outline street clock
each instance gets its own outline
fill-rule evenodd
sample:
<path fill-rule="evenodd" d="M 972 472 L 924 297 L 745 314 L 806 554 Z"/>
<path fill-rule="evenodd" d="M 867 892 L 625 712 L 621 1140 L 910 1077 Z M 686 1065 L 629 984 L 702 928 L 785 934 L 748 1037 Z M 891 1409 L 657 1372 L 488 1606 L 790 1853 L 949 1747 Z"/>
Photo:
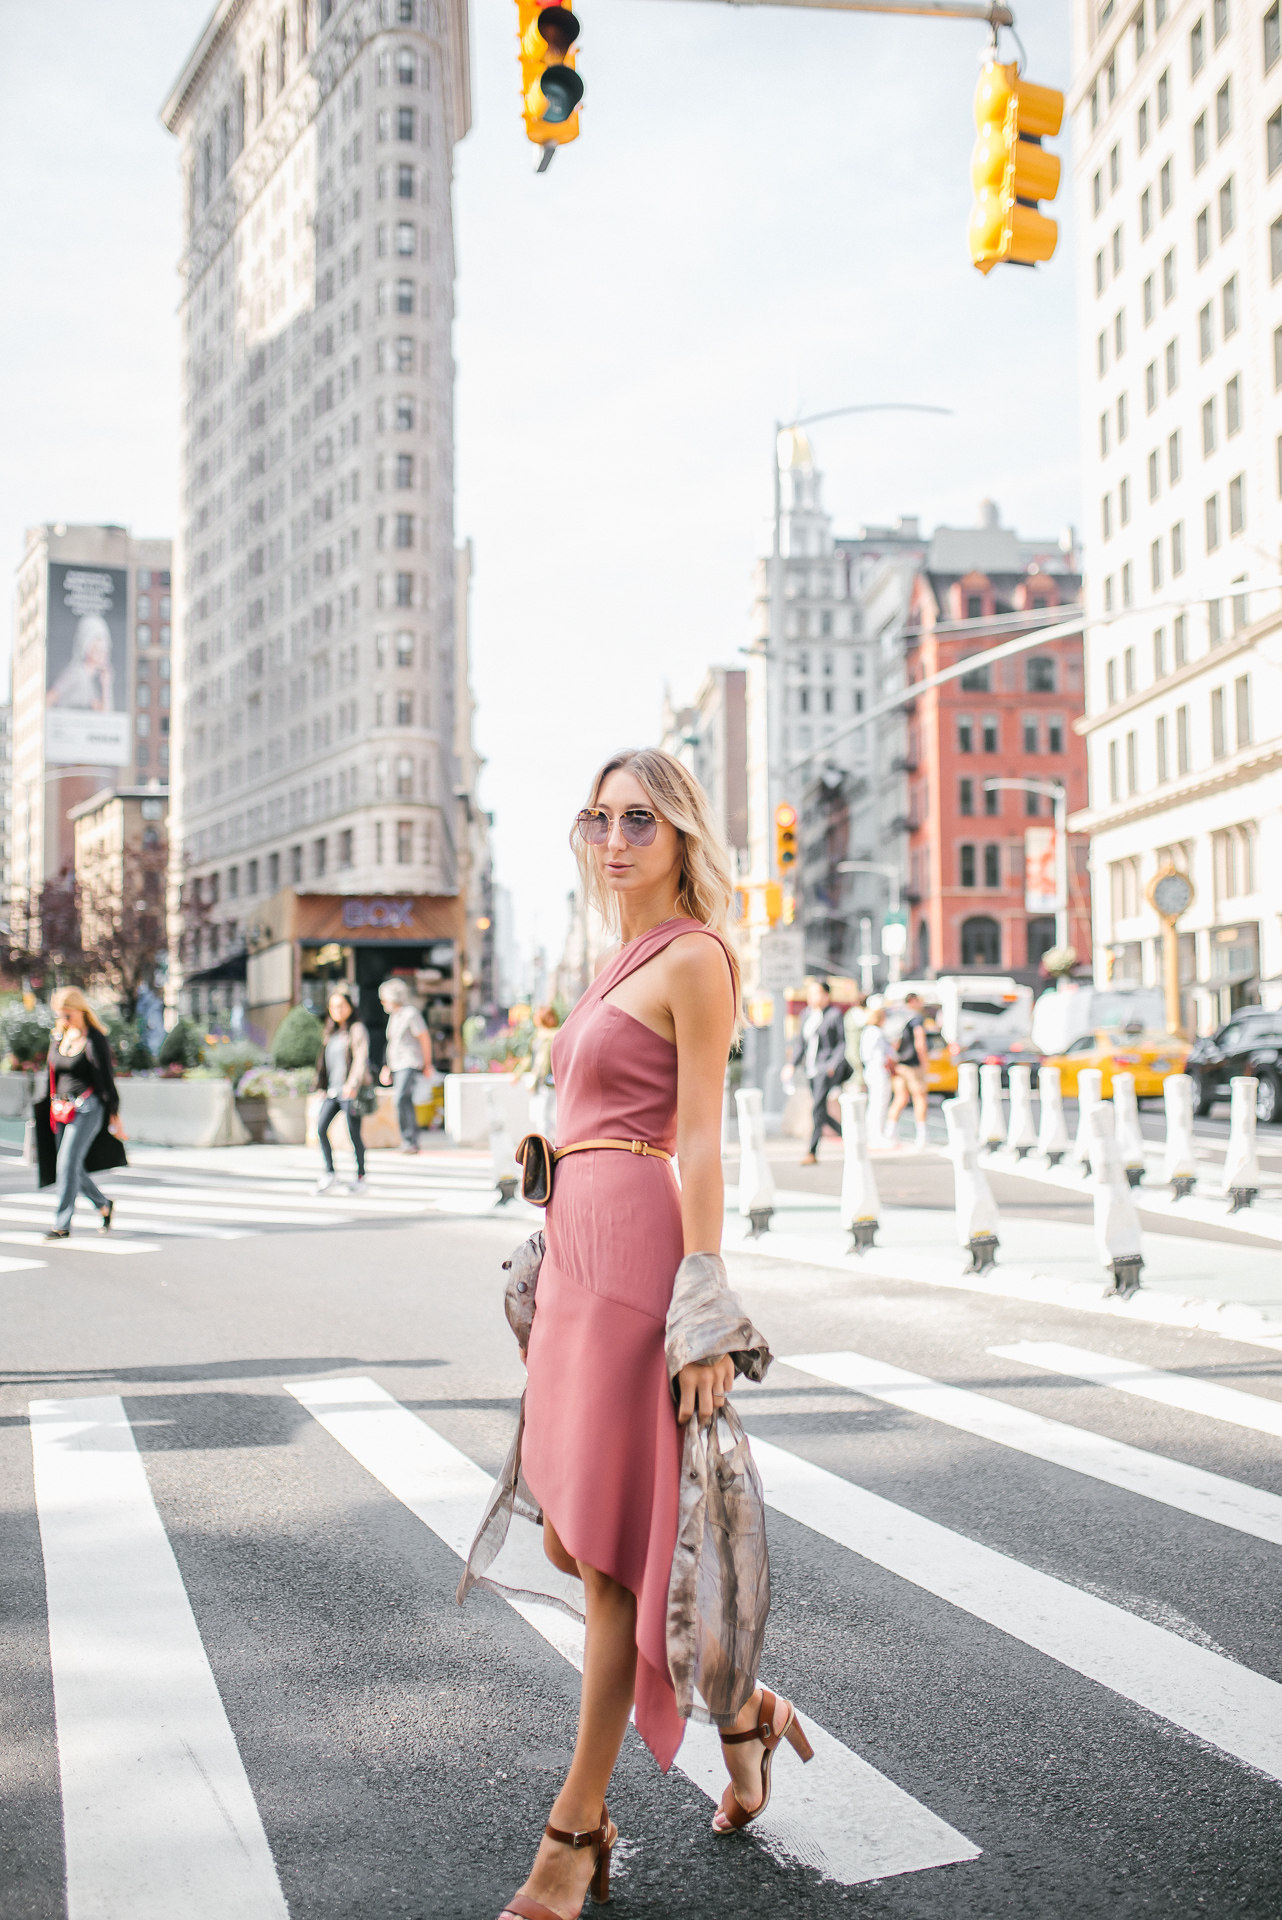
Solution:
<path fill-rule="evenodd" d="M 1161 918 L 1170 923 L 1175 922 L 1187 911 L 1194 898 L 1194 888 L 1189 876 L 1175 867 L 1167 867 L 1155 876 L 1147 889 L 1149 901 Z"/>

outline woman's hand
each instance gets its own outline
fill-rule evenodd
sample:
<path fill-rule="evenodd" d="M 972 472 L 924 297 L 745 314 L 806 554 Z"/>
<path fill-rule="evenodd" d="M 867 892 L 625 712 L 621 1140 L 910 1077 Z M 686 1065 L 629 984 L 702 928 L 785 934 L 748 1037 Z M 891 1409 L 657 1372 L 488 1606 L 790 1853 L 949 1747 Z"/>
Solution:
<path fill-rule="evenodd" d="M 728 1354 L 709 1364 L 688 1364 L 682 1367 L 678 1376 L 680 1399 L 677 1417 L 679 1426 L 686 1426 L 697 1409 L 700 1426 L 708 1425 L 720 1410 L 731 1391 L 735 1375 L 734 1362 Z"/>
<path fill-rule="evenodd" d="M 386 1087 L 392 1085 L 392 1075 L 390 1067 L 384 1065 L 380 1071 L 379 1078 L 380 1084 Z"/>

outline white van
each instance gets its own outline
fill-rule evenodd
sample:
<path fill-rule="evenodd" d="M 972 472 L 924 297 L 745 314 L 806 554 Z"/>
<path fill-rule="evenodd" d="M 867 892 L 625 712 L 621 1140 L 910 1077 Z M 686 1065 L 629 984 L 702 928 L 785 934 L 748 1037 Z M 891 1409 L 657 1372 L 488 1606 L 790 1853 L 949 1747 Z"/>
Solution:
<path fill-rule="evenodd" d="M 891 983 L 884 989 L 883 999 L 887 1009 L 887 1029 L 893 1039 L 903 1025 L 903 1002 L 909 993 L 919 994 L 928 1013 L 934 1017 L 947 1044 L 964 1050 L 982 1039 L 1027 1040 L 1032 1036 L 1033 1006 L 1032 988 L 1019 985 L 1011 977 L 959 975 L 930 980 L 910 980 Z"/>
<path fill-rule="evenodd" d="M 1166 1024 L 1164 991 L 1156 987 L 1096 986 L 1084 983 L 1042 993 L 1033 1011 L 1032 1040 L 1044 1055 L 1061 1055 L 1078 1037 L 1101 1030 L 1122 1029 L 1164 1032 Z"/>

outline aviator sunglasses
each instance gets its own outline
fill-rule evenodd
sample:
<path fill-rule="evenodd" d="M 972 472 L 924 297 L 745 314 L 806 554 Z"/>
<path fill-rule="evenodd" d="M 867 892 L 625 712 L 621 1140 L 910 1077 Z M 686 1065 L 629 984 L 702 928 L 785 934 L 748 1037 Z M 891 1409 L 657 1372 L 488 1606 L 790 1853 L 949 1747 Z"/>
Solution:
<path fill-rule="evenodd" d="M 658 819 L 651 811 L 632 807 L 618 816 L 624 839 L 632 847 L 647 847 L 653 843 L 657 833 Z M 591 845 L 604 845 L 608 839 L 611 828 L 609 813 L 597 808 L 585 808 L 577 815 L 576 826 L 584 842 Z"/>

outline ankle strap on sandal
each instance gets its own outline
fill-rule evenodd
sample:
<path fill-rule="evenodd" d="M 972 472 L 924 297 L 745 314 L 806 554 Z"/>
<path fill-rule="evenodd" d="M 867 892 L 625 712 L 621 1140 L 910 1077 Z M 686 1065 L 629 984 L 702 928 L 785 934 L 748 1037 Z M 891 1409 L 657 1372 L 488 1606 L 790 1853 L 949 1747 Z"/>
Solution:
<path fill-rule="evenodd" d="M 545 1825 L 544 1831 L 547 1837 L 577 1850 L 594 1845 L 604 1845 L 609 1833 L 609 1819 L 608 1808 L 603 1804 L 600 1826 L 591 1830 L 569 1831 L 554 1827 L 550 1822 Z"/>
<path fill-rule="evenodd" d="M 751 1729 L 745 1732 L 720 1732 L 720 1738 L 723 1745 L 739 1744 L 754 1740 L 758 1740 L 767 1745 L 776 1739 L 773 1723 L 776 1706 L 776 1698 L 769 1690 L 763 1689 L 758 1723 Z"/>

